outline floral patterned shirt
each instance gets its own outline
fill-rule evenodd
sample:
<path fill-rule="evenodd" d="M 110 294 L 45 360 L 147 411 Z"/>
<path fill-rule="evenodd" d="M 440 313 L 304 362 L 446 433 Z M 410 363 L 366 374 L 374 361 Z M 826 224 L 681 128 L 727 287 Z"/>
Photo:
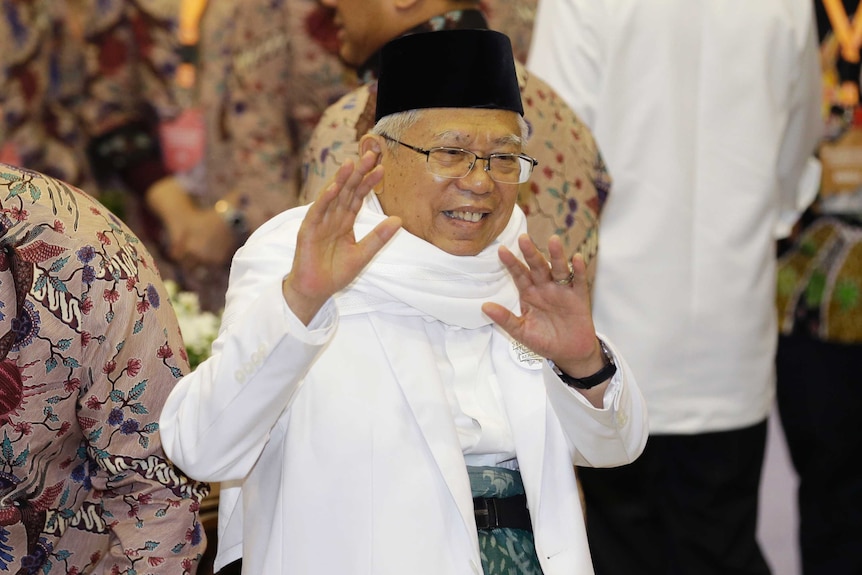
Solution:
<path fill-rule="evenodd" d="M 159 115 L 168 115 L 175 112 L 169 84 L 176 66 L 175 39 L 176 0 L 2 0 L 3 16 L 0 20 L 0 86 L 0 160 L 29 168 L 62 180 L 94 194 L 98 192 L 87 155 L 90 139 L 133 120 L 142 120 L 150 108 Z"/>
<path fill-rule="evenodd" d="M 122 222 L 89 196 L 61 181 L 0 163 L 0 433 L 0 570 L 23 574 L 194 574 L 206 543 L 197 512 L 209 486 L 191 480 L 166 460 L 160 441 L 158 421 L 163 403 L 176 382 L 189 370 L 176 318 L 150 253 Z"/>
<path fill-rule="evenodd" d="M 284 210 L 295 206 L 301 150 L 324 110 L 357 83 L 346 71 L 333 51 L 334 31 L 330 14 L 322 9 L 316 0 L 252 0 L 240 3 L 230 0 L 209 0 L 200 25 L 199 66 L 197 92 L 191 100 L 204 111 L 206 131 L 206 184 L 200 192 L 206 205 L 226 197 L 243 210 L 252 229 Z"/>
<path fill-rule="evenodd" d="M 599 215 L 610 190 L 611 180 L 591 131 L 549 86 L 516 62 L 525 118 L 530 129 L 530 138 L 525 151 L 539 161 L 530 181 L 521 185 L 518 203 L 527 215 L 529 233 L 540 248 L 544 249 L 551 234 L 560 235 L 566 251 L 582 253 L 588 266 L 590 281 L 594 277 L 598 238 Z M 358 157 L 358 138 L 373 127 L 376 98 L 376 80 L 372 79 L 328 108 L 314 132 L 306 150 L 303 163 L 303 187 L 300 200 L 305 203 L 314 199 L 345 159 Z M 486 20 L 478 11 L 466 10 L 446 13 L 427 22 L 414 31 L 446 29 L 461 27 L 487 28 Z"/>

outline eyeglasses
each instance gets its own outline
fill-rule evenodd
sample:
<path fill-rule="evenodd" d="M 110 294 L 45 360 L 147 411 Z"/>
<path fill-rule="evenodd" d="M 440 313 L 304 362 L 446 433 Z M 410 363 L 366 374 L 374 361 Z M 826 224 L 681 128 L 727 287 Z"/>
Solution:
<path fill-rule="evenodd" d="M 410 145 L 383 134 L 383 138 L 426 156 L 427 160 L 426 164 L 429 172 L 437 176 L 456 179 L 465 177 L 471 172 L 478 159 L 486 162 L 484 169 L 491 179 L 499 183 L 510 184 L 524 183 L 529 180 L 533 169 L 539 162 L 535 159 L 524 154 L 506 153 L 493 153 L 486 157 L 482 157 L 471 151 L 465 149 L 452 147 L 436 147 L 425 149 Z"/>

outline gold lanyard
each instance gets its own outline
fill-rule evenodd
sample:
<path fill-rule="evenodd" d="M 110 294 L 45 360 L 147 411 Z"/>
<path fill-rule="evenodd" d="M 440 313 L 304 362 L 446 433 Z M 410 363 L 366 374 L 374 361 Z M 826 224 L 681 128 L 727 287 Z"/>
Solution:
<path fill-rule="evenodd" d="M 178 37 L 181 48 L 185 56 L 179 66 L 177 71 L 176 80 L 178 85 L 183 88 L 192 88 L 196 80 L 195 76 L 196 72 L 194 59 L 190 57 L 197 48 L 200 38 L 200 22 L 207 5 L 207 0 L 182 0 L 180 7 L 178 33 Z"/>

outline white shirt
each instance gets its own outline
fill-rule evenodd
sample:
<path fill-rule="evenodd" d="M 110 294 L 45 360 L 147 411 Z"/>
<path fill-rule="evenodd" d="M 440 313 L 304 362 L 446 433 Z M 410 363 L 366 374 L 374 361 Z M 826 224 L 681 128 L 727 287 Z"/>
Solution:
<path fill-rule="evenodd" d="M 615 182 L 600 223 L 600 244 L 594 295 L 595 326 L 623 348 L 648 402 L 651 433 L 696 433 L 740 428 L 765 419 L 774 395 L 773 360 L 776 339 L 775 290 L 775 242 L 816 194 L 817 166 L 813 166 L 801 186 L 803 171 L 820 136 L 820 75 L 811 0 L 544 0 L 540 3 L 528 66 L 553 86 L 592 128 Z"/>

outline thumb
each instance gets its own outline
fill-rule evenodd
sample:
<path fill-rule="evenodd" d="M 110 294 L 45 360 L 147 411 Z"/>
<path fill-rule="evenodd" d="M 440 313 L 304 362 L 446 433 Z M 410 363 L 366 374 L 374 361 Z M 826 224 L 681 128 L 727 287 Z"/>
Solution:
<path fill-rule="evenodd" d="M 360 240 L 357 244 L 362 255 L 363 264 L 367 264 L 391 239 L 401 227 L 402 223 L 400 218 L 396 216 L 390 216 L 378 224 L 373 230 Z"/>
<path fill-rule="evenodd" d="M 518 317 L 505 307 L 499 304 L 492 302 L 486 302 L 482 304 L 481 309 L 494 323 L 498 325 L 507 333 L 517 340 L 516 332 L 518 332 L 520 327 L 520 322 Z"/>

